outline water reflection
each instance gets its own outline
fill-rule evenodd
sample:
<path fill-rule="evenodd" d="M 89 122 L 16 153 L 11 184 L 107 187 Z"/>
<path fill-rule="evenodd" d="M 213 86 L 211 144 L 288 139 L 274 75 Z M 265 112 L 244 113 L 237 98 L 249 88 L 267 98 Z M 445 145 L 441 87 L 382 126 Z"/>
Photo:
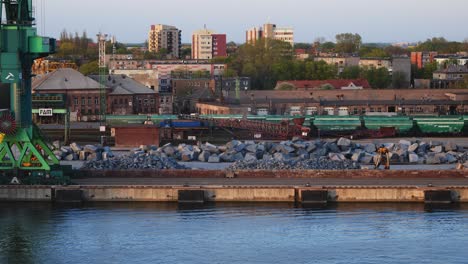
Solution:
<path fill-rule="evenodd" d="M 464 263 L 468 254 L 459 247 L 467 243 L 468 217 L 468 204 L 428 207 L 423 204 L 361 203 L 330 204 L 318 206 L 304 206 L 291 203 L 217 203 L 192 205 L 172 203 L 92 203 L 75 206 L 59 206 L 50 204 L 18 203 L 0 203 L 0 263 L 221 263 L 310 263 L 310 259 L 323 263 L 409 263 Z"/>

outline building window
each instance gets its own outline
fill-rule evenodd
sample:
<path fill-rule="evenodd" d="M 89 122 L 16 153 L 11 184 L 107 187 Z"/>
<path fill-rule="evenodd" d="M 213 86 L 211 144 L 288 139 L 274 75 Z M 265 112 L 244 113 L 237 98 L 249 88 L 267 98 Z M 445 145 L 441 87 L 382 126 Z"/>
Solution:
<path fill-rule="evenodd" d="M 92 98 L 90 97 L 88 97 L 88 105 L 92 105 Z"/>
<path fill-rule="evenodd" d="M 74 97 L 74 105 L 78 105 L 78 98 L 76 97 Z"/>
<path fill-rule="evenodd" d="M 84 105 L 86 104 L 86 100 L 83 96 L 81 99 L 81 104 Z"/>
<path fill-rule="evenodd" d="M 99 100 L 98 97 L 96 97 L 94 98 L 95 102 L 95 105 L 98 105 L 99 104 Z"/>
<path fill-rule="evenodd" d="M 123 100 L 124 99 L 120 98 L 119 103 L 121 106 L 123 104 Z"/>

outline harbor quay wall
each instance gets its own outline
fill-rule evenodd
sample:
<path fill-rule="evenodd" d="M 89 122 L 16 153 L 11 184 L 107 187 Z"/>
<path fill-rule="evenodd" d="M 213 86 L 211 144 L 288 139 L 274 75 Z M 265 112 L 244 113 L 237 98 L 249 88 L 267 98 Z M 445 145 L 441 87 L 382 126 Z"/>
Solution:
<path fill-rule="evenodd" d="M 216 170 L 123 170 L 81 170 L 75 176 L 75 178 L 133 178 L 225 178 L 230 176 L 237 178 L 329 178 L 352 179 L 362 179 L 367 178 L 371 179 L 388 178 L 395 179 L 418 178 L 438 178 L 442 179 L 451 178 L 464 178 L 468 177 L 468 171 L 464 170 L 410 170 L 406 171 L 392 170 L 366 170 L 361 170 L 246 170 L 238 171 Z"/>
<path fill-rule="evenodd" d="M 180 191 L 202 191 L 203 202 L 300 202 L 304 200 L 303 194 L 308 191 L 317 192 L 325 192 L 326 198 L 321 199 L 326 202 L 426 202 L 425 195 L 426 191 L 448 191 L 451 197 L 450 202 L 468 203 L 468 186 L 444 187 L 385 186 L 355 186 L 329 187 L 275 186 L 204 186 L 194 187 L 172 186 L 56 186 L 0 186 L 0 201 L 23 201 L 56 202 L 63 193 L 74 192 L 75 196 L 72 201 L 85 202 L 180 202 Z"/>

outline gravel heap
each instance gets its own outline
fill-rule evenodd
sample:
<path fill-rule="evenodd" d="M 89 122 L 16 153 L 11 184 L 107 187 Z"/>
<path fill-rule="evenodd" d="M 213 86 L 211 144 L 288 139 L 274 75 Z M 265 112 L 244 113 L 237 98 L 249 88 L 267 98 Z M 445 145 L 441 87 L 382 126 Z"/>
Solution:
<path fill-rule="evenodd" d="M 187 169 L 187 167 L 180 165 L 174 158 L 158 157 L 157 155 L 153 155 L 149 153 L 140 152 L 138 153 L 134 153 L 130 155 L 117 157 L 115 158 L 110 158 L 106 160 L 96 160 L 88 161 L 84 164 L 83 169 L 89 169 L 93 170 L 104 169 L 120 170 L 135 169 L 150 169 L 154 170 L 175 169 Z"/>
<path fill-rule="evenodd" d="M 360 165 L 356 162 L 348 160 L 342 161 L 336 161 L 330 160 L 325 157 L 319 157 L 310 159 L 302 160 L 280 161 L 272 159 L 255 161 L 238 161 L 231 165 L 227 170 L 233 171 L 240 170 L 339 170 L 360 169 Z"/>

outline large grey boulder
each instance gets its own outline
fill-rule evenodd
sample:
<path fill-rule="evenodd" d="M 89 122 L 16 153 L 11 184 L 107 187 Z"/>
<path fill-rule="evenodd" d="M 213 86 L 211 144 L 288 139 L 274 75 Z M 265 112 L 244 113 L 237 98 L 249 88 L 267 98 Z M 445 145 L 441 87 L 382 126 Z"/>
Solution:
<path fill-rule="evenodd" d="M 435 154 L 436 158 L 438 158 L 441 164 L 446 163 L 447 163 L 447 154 L 445 153 L 437 153 Z"/>
<path fill-rule="evenodd" d="M 418 155 L 414 153 L 410 153 L 409 156 L 409 162 L 412 163 L 418 163 L 419 159 L 419 156 Z"/>
<path fill-rule="evenodd" d="M 338 147 L 336 143 L 330 142 L 328 143 L 326 143 L 323 147 L 327 149 L 328 149 L 329 152 L 335 153 L 340 152 L 340 148 Z"/>
<path fill-rule="evenodd" d="M 339 153 L 329 153 L 329 159 L 335 161 L 341 161 L 346 160 L 345 156 L 343 154 Z"/>
<path fill-rule="evenodd" d="M 218 155 L 217 154 L 213 154 L 209 157 L 208 162 L 211 163 L 219 163 L 220 161 L 220 159 Z"/>
<path fill-rule="evenodd" d="M 74 159 L 74 155 L 73 154 L 69 154 L 65 156 L 64 160 L 69 161 L 73 161 Z"/>
<path fill-rule="evenodd" d="M 343 147 L 349 147 L 351 144 L 351 140 L 346 138 L 341 137 L 338 141 L 337 144 L 338 146 Z"/>
<path fill-rule="evenodd" d="M 246 146 L 245 144 L 241 143 L 237 145 L 234 147 L 234 149 L 236 152 L 240 152 L 244 150 Z"/>
<path fill-rule="evenodd" d="M 240 161 L 244 159 L 244 157 L 242 153 L 240 152 L 236 153 L 233 157 L 233 160 L 236 161 Z"/>
<path fill-rule="evenodd" d="M 416 152 L 417 148 L 418 150 L 419 144 L 417 143 L 413 143 L 415 144 L 411 144 L 408 148 L 408 151 L 411 152 Z"/>
<path fill-rule="evenodd" d="M 412 145 L 411 141 L 405 140 L 400 140 L 399 143 L 400 145 L 404 145 L 408 146 Z"/>
<path fill-rule="evenodd" d="M 362 152 L 356 152 L 352 155 L 351 160 L 355 162 L 359 162 L 360 160 L 364 155 L 364 153 Z"/>
<path fill-rule="evenodd" d="M 443 152 L 443 147 L 440 145 L 436 146 L 435 146 L 431 148 L 431 151 L 435 153 L 439 153 Z"/>
<path fill-rule="evenodd" d="M 364 147 L 364 151 L 368 153 L 372 153 L 376 151 L 376 147 L 375 144 L 369 143 L 370 144 L 366 144 Z"/>
<path fill-rule="evenodd" d="M 229 142 L 225 145 L 228 149 L 233 149 L 240 144 L 241 144 L 241 142 L 237 140 L 233 140 Z"/>
<path fill-rule="evenodd" d="M 299 141 L 294 143 L 293 142 L 292 146 L 297 149 L 303 149 L 307 148 L 307 144 L 306 143 L 302 141 Z"/>
<path fill-rule="evenodd" d="M 288 154 L 294 152 L 295 150 L 294 148 L 286 145 L 280 144 L 276 146 L 277 152 L 282 152 L 284 154 Z"/>
<path fill-rule="evenodd" d="M 193 159 L 193 155 L 194 153 L 190 151 L 186 150 L 182 152 L 181 153 L 181 160 L 187 162 L 192 160 Z"/>
<path fill-rule="evenodd" d="M 255 144 L 250 144 L 246 146 L 245 149 L 246 150 L 249 152 L 254 153 L 257 151 L 257 145 Z"/>
<path fill-rule="evenodd" d="M 219 156 L 220 160 L 223 162 L 233 162 L 234 160 L 234 155 L 230 154 L 229 154 L 225 152 L 226 153 L 221 153 Z"/>
<path fill-rule="evenodd" d="M 273 155 L 273 159 L 277 161 L 284 161 L 288 159 L 285 154 L 278 152 Z"/>
<path fill-rule="evenodd" d="M 82 150 L 82 147 L 80 146 L 76 143 L 71 143 L 70 146 L 72 150 L 76 153 Z"/>
<path fill-rule="evenodd" d="M 255 154 L 251 153 L 246 153 L 245 158 L 244 156 L 244 161 L 249 162 L 253 162 L 258 160 Z"/>
<path fill-rule="evenodd" d="M 306 149 L 307 152 L 310 153 L 316 150 L 317 146 L 313 143 L 312 143 L 308 145 Z"/>
<path fill-rule="evenodd" d="M 207 162 L 210 156 L 211 156 L 210 152 L 206 151 L 202 151 L 199 155 L 198 160 L 202 162 Z"/>
<path fill-rule="evenodd" d="M 458 149 L 458 147 L 454 142 L 450 141 L 448 143 L 447 141 L 444 145 L 445 151 L 457 151 Z"/>
<path fill-rule="evenodd" d="M 365 164 L 371 164 L 373 161 L 373 155 L 366 153 L 360 158 L 360 163 Z"/>
<path fill-rule="evenodd" d="M 176 152 L 176 149 L 172 146 L 166 146 L 168 147 L 164 147 L 163 150 L 164 153 L 169 156 L 174 156 Z"/>
<path fill-rule="evenodd" d="M 436 153 L 428 153 L 426 157 L 426 164 L 440 164 L 441 162 L 439 156 L 436 156 Z"/>
<path fill-rule="evenodd" d="M 448 153 L 446 155 L 446 162 L 450 164 L 456 163 L 459 160 L 456 158 L 457 157 Z"/>
<path fill-rule="evenodd" d="M 207 151 L 211 153 L 218 153 L 218 148 L 214 145 L 208 142 L 207 142 L 203 145 L 202 146 L 202 150 Z"/>
<path fill-rule="evenodd" d="M 99 148 L 93 145 L 84 145 L 86 146 L 82 149 L 86 152 L 91 153 L 96 153 L 98 149 Z"/>

